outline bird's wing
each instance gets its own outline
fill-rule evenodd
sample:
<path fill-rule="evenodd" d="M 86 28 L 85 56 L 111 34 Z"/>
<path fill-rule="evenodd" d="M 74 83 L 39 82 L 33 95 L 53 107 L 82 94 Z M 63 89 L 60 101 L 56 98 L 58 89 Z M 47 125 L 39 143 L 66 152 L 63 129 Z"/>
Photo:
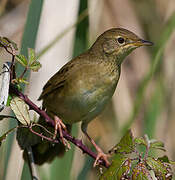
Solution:
<path fill-rule="evenodd" d="M 82 60 L 84 59 L 85 52 L 84 54 L 82 54 L 73 59 L 63 66 L 51 79 L 47 82 L 43 88 L 43 90 L 38 100 L 40 100 L 44 98 L 44 96 L 46 96 L 57 89 L 57 91 L 59 87 L 60 91 L 64 86 L 66 82 L 66 80 L 70 78 L 70 76 L 74 73 L 71 71 L 77 71 L 81 65 L 85 63 L 86 61 Z"/>
<path fill-rule="evenodd" d="M 38 100 L 44 99 L 42 98 L 45 96 L 46 96 L 55 90 L 64 86 L 66 80 L 68 75 L 68 69 L 70 72 L 70 68 L 72 68 L 72 66 L 70 66 L 70 63 L 68 63 L 60 69 L 45 85 L 43 88 L 43 90 Z"/>

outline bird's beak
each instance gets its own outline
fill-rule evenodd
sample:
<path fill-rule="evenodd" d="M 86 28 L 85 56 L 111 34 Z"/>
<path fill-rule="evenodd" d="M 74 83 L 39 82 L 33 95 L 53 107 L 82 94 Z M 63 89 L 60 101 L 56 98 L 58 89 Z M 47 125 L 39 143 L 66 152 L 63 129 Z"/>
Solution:
<path fill-rule="evenodd" d="M 152 46 L 154 44 L 151 42 L 146 40 L 140 39 L 137 41 L 133 43 L 138 47 L 141 46 Z"/>

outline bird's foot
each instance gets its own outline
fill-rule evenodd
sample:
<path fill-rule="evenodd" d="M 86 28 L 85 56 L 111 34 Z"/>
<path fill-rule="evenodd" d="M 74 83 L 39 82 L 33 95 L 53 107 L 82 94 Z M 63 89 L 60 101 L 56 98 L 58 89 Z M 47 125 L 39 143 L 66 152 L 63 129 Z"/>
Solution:
<path fill-rule="evenodd" d="M 61 119 L 56 116 L 54 117 L 55 123 L 55 130 L 54 134 L 53 139 L 55 139 L 57 135 L 57 131 L 59 131 L 60 139 L 63 144 L 67 149 L 71 149 L 71 147 L 69 143 L 63 136 L 63 130 L 67 131 L 65 124 L 63 123 Z"/>
<path fill-rule="evenodd" d="M 97 156 L 95 161 L 93 165 L 93 167 L 95 167 L 99 165 L 99 160 L 104 160 L 104 161 L 108 167 L 110 165 L 110 161 L 109 163 L 108 158 L 111 156 L 108 154 L 106 154 L 99 148 L 97 152 Z"/>

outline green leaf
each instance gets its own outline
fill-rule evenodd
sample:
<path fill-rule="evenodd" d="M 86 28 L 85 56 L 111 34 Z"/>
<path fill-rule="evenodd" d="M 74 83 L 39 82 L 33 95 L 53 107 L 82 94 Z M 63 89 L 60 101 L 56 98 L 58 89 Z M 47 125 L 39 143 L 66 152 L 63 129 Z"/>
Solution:
<path fill-rule="evenodd" d="M 36 61 L 36 57 L 34 49 L 30 48 L 28 48 L 28 59 L 29 63 L 28 61 L 29 66 Z"/>
<path fill-rule="evenodd" d="M 20 55 L 16 55 L 15 58 L 19 63 L 25 67 L 29 66 L 28 65 L 28 63 L 26 57 L 24 55 L 18 54 Z"/>
<path fill-rule="evenodd" d="M 166 151 L 164 147 L 164 143 L 160 141 L 155 140 L 151 140 L 150 143 L 150 148 L 153 148 L 161 150 Z"/>
<path fill-rule="evenodd" d="M 118 144 L 108 152 L 112 153 L 126 153 L 126 154 L 134 152 L 135 148 L 135 144 L 131 130 L 128 130 L 124 136 L 122 138 Z"/>
<path fill-rule="evenodd" d="M 0 115 L 0 121 L 6 118 L 15 118 L 15 119 L 17 118 L 12 116 L 6 115 Z"/>
<path fill-rule="evenodd" d="M 16 129 L 16 127 L 13 128 L 9 130 L 1 136 L 0 137 L 0 147 L 1 145 L 3 140 L 5 140 L 8 134 L 12 132 L 12 131 Z"/>
<path fill-rule="evenodd" d="M 159 157 L 158 160 L 162 161 L 160 162 L 170 163 L 170 161 L 168 157 L 169 156 L 164 155 L 163 157 Z"/>
<path fill-rule="evenodd" d="M 132 173 L 132 180 L 153 180 L 153 179 L 150 174 L 148 170 L 143 162 L 140 162 L 133 168 Z"/>
<path fill-rule="evenodd" d="M 29 125 L 30 123 L 29 108 L 27 104 L 21 99 L 18 97 L 13 97 L 13 99 L 11 101 L 10 106 L 17 118 L 20 122 L 21 123 L 24 125 Z"/>
<path fill-rule="evenodd" d="M 39 61 L 37 61 L 33 62 L 30 66 L 30 68 L 31 70 L 36 72 L 37 71 L 41 68 L 41 65 Z"/>
<path fill-rule="evenodd" d="M 168 164 L 164 163 L 161 161 L 157 159 L 157 160 L 151 157 L 148 157 L 146 160 L 147 165 L 154 171 L 155 175 L 158 179 L 162 179 L 167 180 L 172 179 L 172 172 L 171 168 Z"/>
<path fill-rule="evenodd" d="M 139 145 L 142 145 L 147 146 L 147 143 L 143 137 L 138 137 L 134 139 L 135 143 Z"/>
<path fill-rule="evenodd" d="M 113 161 L 110 167 L 101 175 L 100 180 L 118 180 L 118 177 L 121 176 L 122 172 L 124 173 L 125 172 L 123 171 L 128 172 L 128 167 L 130 167 L 130 163 L 128 163 L 128 165 L 124 162 L 128 162 L 128 158 L 120 154 L 115 154 Z"/>
<path fill-rule="evenodd" d="M 175 161 L 169 160 L 168 156 L 164 155 L 163 157 L 160 157 L 157 159 L 164 163 L 168 163 L 172 165 L 175 165 Z"/>
<path fill-rule="evenodd" d="M 119 169 L 117 173 L 117 179 L 127 179 L 131 169 L 131 158 L 130 160 L 129 158 L 125 160 Z"/>

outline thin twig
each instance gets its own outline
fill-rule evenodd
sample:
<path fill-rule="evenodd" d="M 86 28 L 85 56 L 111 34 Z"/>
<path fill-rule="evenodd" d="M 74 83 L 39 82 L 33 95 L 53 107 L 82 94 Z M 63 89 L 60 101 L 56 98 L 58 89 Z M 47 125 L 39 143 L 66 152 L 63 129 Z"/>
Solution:
<path fill-rule="evenodd" d="M 33 130 L 32 127 L 29 127 L 29 130 L 34 134 L 40 137 L 41 137 L 41 138 L 54 143 L 59 143 L 61 142 L 56 139 L 50 138 L 39 133 Z M 25 128 L 26 128 L 26 127 L 25 126 Z M 27 128 L 28 128 L 28 127 L 27 126 Z"/>
<path fill-rule="evenodd" d="M 54 136 L 54 133 L 52 133 L 48 130 L 46 129 L 48 128 L 46 128 L 40 124 L 32 124 L 32 127 L 36 126 L 40 127 L 45 131 L 52 136 Z"/>

